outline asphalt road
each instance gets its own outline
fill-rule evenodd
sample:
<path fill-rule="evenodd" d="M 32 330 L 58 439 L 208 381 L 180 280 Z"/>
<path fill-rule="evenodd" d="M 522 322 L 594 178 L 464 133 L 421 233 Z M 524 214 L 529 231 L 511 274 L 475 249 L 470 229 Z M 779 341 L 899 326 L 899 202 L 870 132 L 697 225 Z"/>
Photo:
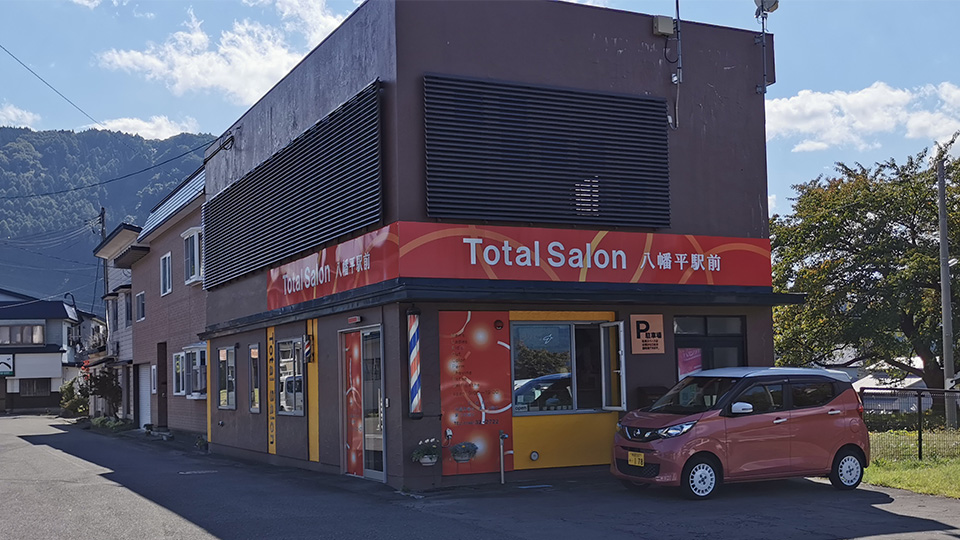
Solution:
<path fill-rule="evenodd" d="M 627 490 L 600 469 L 568 471 L 547 482 L 458 488 L 419 494 L 399 493 L 378 482 L 247 463 L 186 451 L 185 446 L 91 433 L 49 416 L 0 417 L 0 539 L 235 539 L 310 538 L 335 539 L 492 539 L 500 540 L 609 539 L 686 539 L 695 538 L 768 539 L 801 538 L 805 540 L 843 538 L 960 539 L 960 501 L 868 486 L 849 492 L 837 492 L 825 481 L 804 479 L 726 486 L 716 499 L 698 502 L 683 500 L 675 490 L 653 488 L 641 492 Z"/>

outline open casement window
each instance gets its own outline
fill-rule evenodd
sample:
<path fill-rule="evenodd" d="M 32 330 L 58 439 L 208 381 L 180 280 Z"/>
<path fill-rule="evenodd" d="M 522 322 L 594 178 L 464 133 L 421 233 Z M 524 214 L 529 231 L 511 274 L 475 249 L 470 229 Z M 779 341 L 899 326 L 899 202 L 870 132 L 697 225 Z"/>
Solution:
<path fill-rule="evenodd" d="M 198 347 L 188 347 L 184 349 L 185 384 L 186 383 L 185 393 L 188 394 L 188 399 L 205 399 L 207 391 L 206 364 L 207 362 L 205 344 L 202 348 L 198 343 Z"/>
<path fill-rule="evenodd" d="M 601 348 L 602 373 L 603 391 L 603 410 L 626 411 L 626 386 L 624 348 L 624 321 L 600 324 L 601 340 L 600 339 Z"/>
<path fill-rule="evenodd" d="M 185 284 L 194 284 L 202 282 L 201 227 L 192 227 L 180 235 L 184 241 L 184 280 Z"/>
<path fill-rule="evenodd" d="M 160 258 L 160 292 L 161 296 L 169 294 L 172 290 L 171 261 L 171 254 L 168 252 Z"/>
<path fill-rule="evenodd" d="M 527 322 L 512 322 L 512 344 L 514 389 L 513 408 L 515 414 L 548 414 L 578 411 L 626 410 L 623 371 L 623 323 L 549 321 Z"/>
<path fill-rule="evenodd" d="M 186 395 L 186 376 L 187 374 L 186 357 L 185 353 L 173 353 L 173 379 L 174 395 Z"/>

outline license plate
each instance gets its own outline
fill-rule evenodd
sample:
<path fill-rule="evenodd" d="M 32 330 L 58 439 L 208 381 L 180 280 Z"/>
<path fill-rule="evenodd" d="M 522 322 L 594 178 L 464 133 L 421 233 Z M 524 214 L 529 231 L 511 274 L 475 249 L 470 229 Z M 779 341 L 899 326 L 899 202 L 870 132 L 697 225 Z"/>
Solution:
<path fill-rule="evenodd" d="M 628 452 L 628 462 L 630 466 L 644 467 L 644 454 L 639 452 Z"/>

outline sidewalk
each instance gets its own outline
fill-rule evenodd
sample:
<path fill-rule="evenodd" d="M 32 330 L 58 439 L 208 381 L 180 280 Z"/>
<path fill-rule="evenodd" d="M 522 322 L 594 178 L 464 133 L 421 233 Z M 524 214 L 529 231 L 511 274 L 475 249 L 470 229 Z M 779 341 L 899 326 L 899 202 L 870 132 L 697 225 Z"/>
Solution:
<path fill-rule="evenodd" d="M 198 444 L 199 435 L 185 432 L 173 431 L 160 432 L 156 431 L 148 431 L 141 428 L 137 428 L 118 431 L 94 426 L 89 418 L 83 417 L 79 418 L 62 418 L 69 424 L 77 428 L 90 431 L 98 434 L 128 439 L 189 454 L 204 455 L 208 454 L 204 437 L 202 449 Z"/>

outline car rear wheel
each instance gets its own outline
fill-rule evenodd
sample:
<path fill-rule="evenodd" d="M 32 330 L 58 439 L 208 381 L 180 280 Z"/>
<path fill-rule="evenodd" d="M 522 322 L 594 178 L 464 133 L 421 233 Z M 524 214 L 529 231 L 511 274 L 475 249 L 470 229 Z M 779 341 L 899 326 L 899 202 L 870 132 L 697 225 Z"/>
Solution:
<path fill-rule="evenodd" d="M 722 475 L 716 460 L 706 456 L 696 456 L 688 461 L 683 469 L 681 479 L 681 489 L 686 497 L 697 500 L 709 498 L 718 490 L 722 480 Z"/>
<path fill-rule="evenodd" d="M 861 482 L 864 470 L 862 459 L 856 451 L 849 448 L 840 450 L 835 458 L 829 478 L 833 486 L 842 490 L 851 490 L 856 488 Z"/>

